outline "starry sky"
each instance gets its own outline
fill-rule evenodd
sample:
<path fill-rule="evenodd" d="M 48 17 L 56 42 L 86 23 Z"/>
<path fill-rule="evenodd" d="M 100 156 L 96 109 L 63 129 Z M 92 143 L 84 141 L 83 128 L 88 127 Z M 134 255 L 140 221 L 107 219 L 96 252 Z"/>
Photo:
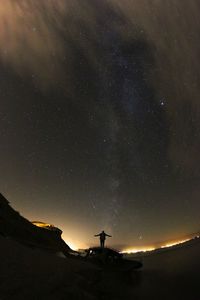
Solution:
<path fill-rule="evenodd" d="M 63 236 L 66 241 L 78 247 L 87 247 L 97 242 L 93 235 L 104 230 L 113 236 L 108 245 L 122 249 L 133 246 L 154 245 L 159 242 L 177 238 L 199 230 L 200 216 L 200 98 L 200 55 L 200 4 L 199 0 L 67 0 L 0 0 L 0 167 L 1 173 L 0 190 L 8 199 L 13 207 L 30 220 L 48 221 L 64 230 Z"/>

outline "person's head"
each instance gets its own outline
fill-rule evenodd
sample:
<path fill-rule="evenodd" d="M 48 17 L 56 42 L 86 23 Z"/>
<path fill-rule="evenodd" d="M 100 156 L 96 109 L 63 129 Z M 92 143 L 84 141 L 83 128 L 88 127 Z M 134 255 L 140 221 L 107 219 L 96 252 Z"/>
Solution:
<path fill-rule="evenodd" d="M 101 232 L 104 233 L 104 230 Z"/>

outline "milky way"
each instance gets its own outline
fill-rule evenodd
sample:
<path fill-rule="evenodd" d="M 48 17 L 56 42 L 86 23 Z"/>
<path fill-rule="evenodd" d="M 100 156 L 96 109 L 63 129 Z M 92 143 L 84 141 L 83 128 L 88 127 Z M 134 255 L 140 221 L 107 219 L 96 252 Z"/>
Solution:
<path fill-rule="evenodd" d="M 157 242 L 182 236 L 199 230 L 199 186 L 200 164 L 199 156 L 200 146 L 200 104 L 199 100 L 200 84 L 199 59 L 200 41 L 199 1 L 175 0 L 164 1 L 118 0 L 107 1 L 87 0 L 83 1 L 43 0 L 38 2 L 29 0 L 0 0 L 0 135 L 1 139 L 0 158 L 2 177 L 0 183 L 1 192 L 8 197 L 14 207 L 30 219 L 36 219 L 53 223 L 64 230 L 64 237 L 81 247 L 91 244 L 93 235 L 104 229 L 113 235 L 112 244 L 121 247 L 137 245 L 153 245 Z"/>

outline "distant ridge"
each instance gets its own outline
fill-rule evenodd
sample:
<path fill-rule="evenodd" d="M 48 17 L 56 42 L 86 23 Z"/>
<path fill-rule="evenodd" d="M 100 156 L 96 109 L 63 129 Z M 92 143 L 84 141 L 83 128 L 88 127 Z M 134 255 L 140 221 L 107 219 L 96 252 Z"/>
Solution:
<path fill-rule="evenodd" d="M 151 256 L 156 255 L 160 253 L 171 252 L 175 251 L 179 249 L 183 249 L 191 246 L 199 244 L 200 246 L 200 239 L 198 234 L 190 239 L 181 243 L 178 243 L 174 245 L 170 246 L 163 247 L 152 249 L 154 250 L 141 251 L 143 250 L 133 253 L 124 252 L 124 255 L 129 258 L 134 257 L 134 258 L 139 257 Z"/>
<path fill-rule="evenodd" d="M 9 205 L 9 201 L 0 193 L 0 234 L 8 238 L 11 238 L 21 243 L 31 247 L 35 247 L 47 250 L 51 252 L 63 252 L 66 256 L 70 250 L 71 251 L 70 247 L 67 245 L 61 237 L 62 231 L 60 230 L 48 230 L 44 228 L 35 226 L 30 222 L 22 216 Z"/>

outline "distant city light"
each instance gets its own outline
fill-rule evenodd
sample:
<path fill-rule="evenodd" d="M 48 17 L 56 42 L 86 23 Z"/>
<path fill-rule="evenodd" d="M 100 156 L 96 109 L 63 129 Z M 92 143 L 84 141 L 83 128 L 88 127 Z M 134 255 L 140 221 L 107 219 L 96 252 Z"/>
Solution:
<path fill-rule="evenodd" d="M 185 243 L 186 242 L 192 240 L 190 239 L 186 239 L 184 240 L 177 241 L 175 242 L 169 243 L 165 245 L 161 246 L 161 248 L 166 248 L 174 246 Z"/>
<path fill-rule="evenodd" d="M 182 240 L 174 241 L 163 245 L 157 248 L 152 247 L 146 248 L 129 248 L 122 251 L 122 253 L 133 254 L 141 252 L 148 252 L 153 251 L 158 249 L 169 248 L 177 245 L 182 244 L 196 238 L 199 238 L 199 235 L 195 236 L 195 237 Z"/>
<path fill-rule="evenodd" d="M 127 254 L 142 252 L 154 251 L 156 248 L 152 248 L 154 247 L 150 248 L 146 248 L 134 249 L 127 249 L 121 252 L 124 253 L 129 253 Z"/>

